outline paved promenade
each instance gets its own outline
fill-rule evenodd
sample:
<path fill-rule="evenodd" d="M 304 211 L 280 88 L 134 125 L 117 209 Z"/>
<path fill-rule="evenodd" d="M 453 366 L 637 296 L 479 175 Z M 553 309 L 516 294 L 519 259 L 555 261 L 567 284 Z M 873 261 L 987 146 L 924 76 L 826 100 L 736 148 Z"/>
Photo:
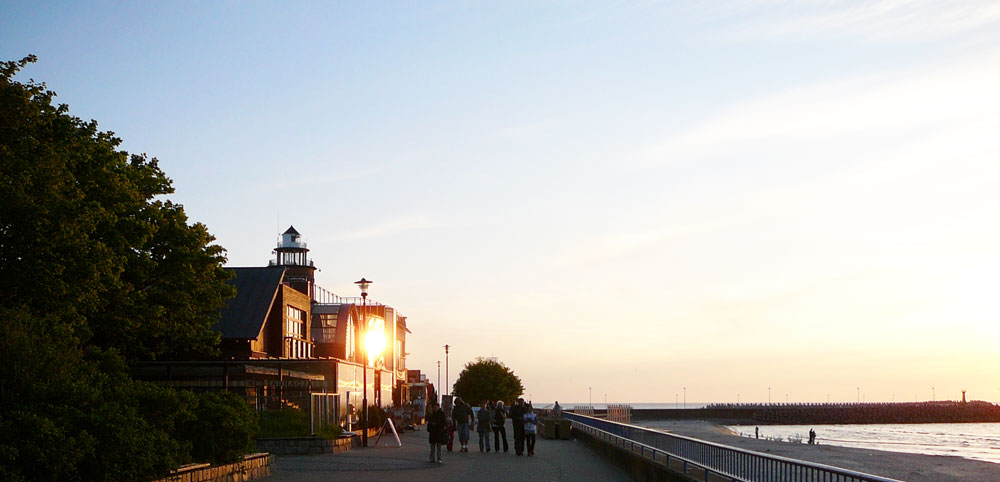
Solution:
<path fill-rule="evenodd" d="M 478 434 L 472 434 L 469 453 L 442 451 L 443 464 L 428 463 L 429 449 L 426 431 L 404 433 L 401 437 L 402 447 L 397 446 L 390 435 L 391 446 L 385 446 L 387 440 L 383 436 L 379 447 L 359 448 L 344 453 L 302 456 L 278 456 L 273 475 L 260 479 L 267 482 L 305 482 L 331 480 L 372 481 L 384 482 L 389 480 L 426 481 L 499 481 L 520 482 L 543 481 L 614 481 L 631 480 L 627 473 L 601 458 L 576 440 L 551 440 L 538 438 L 534 457 L 515 456 L 509 423 L 508 438 L 511 450 L 507 453 L 480 453 L 478 447 Z"/>

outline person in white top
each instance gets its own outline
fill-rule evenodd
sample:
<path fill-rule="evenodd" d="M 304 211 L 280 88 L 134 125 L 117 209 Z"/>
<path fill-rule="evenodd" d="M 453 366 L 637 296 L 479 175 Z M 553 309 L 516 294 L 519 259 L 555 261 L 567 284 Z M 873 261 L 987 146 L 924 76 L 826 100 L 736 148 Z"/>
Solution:
<path fill-rule="evenodd" d="M 524 433 L 527 452 L 527 456 L 533 456 L 536 438 L 537 415 L 533 411 L 532 405 L 529 402 L 526 407 L 526 412 L 523 416 L 524 424 Z"/>

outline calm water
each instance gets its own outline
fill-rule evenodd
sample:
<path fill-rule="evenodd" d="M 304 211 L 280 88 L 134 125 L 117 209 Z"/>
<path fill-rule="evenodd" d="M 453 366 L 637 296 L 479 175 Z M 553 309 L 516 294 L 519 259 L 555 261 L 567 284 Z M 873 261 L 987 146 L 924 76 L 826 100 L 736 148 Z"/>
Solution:
<path fill-rule="evenodd" d="M 803 443 L 808 440 L 808 431 L 812 428 L 817 432 L 817 443 L 831 445 L 933 455 L 950 455 L 996 463 L 1000 463 L 1000 423 L 939 423 L 931 424 L 838 425 L 760 425 L 760 437 L 795 441 L 799 438 Z M 753 437 L 755 425 L 736 425 L 727 427 L 741 435 Z"/>

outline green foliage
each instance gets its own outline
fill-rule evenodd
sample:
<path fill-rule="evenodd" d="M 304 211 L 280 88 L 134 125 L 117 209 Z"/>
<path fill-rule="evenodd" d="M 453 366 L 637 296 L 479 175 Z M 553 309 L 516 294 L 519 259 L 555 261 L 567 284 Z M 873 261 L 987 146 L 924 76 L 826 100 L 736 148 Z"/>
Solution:
<path fill-rule="evenodd" d="M 291 437 L 305 437 L 310 435 L 310 418 L 309 413 L 295 409 L 283 409 L 279 410 L 268 410 L 261 413 L 259 419 L 259 424 L 261 428 L 260 436 L 266 438 Z"/>
<path fill-rule="evenodd" d="M 216 463 L 228 463 L 242 460 L 242 455 L 255 451 L 255 438 L 258 428 L 256 412 L 240 397 L 234 394 L 215 392 L 205 392 L 197 395 L 193 411 L 195 418 L 186 425 L 181 432 L 182 438 L 192 444 L 191 454 L 194 460 Z"/>
<path fill-rule="evenodd" d="M 214 461 L 232 460 L 239 451 L 252 450 L 253 414 L 231 397 L 180 392 L 131 380 L 126 364 L 139 360 L 212 354 L 219 336 L 210 329 L 232 288 L 225 284 L 224 252 L 202 224 L 189 225 L 182 207 L 162 197 L 172 192 L 171 182 L 153 159 L 120 151 L 120 138 L 68 114 L 68 107 L 52 103 L 55 94 L 40 83 L 14 81 L 15 74 L 35 58 L 0 63 L 0 367 L 0 480 L 142 480 L 162 475 L 195 456 Z"/>
<path fill-rule="evenodd" d="M 86 122 L 69 115 L 66 105 L 52 106 L 53 95 L 43 84 L 14 82 L 12 75 L 33 58 L 0 64 L 0 241 L 0 306 L 22 306 L 31 312 L 58 315 L 59 320 L 74 327 L 74 334 L 84 345 L 116 349 L 128 360 L 213 353 L 219 338 L 210 328 L 233 289 L 225 284 L 224 252 L 202 224 L 188 225 L 182 206 L 159 198 L 173 191 L 170 179 L 158 168 L 158 160 L 117 150 L 122 141 L 109 132 L 99 132 L 95 121 Z"/>
<path fill-rule="evenodd" d="M 502 363 L 478 357 L 474 362 L 467 363 L 455 382 L 453 394 L 460 397 L 468 403 L 475 405 L 487 400 L 502 400 L 509 405 L 525 392 L 520 378 Z"/>
<path fill-rule="evenodd" d="M 375 405 L 368 405 L 368 427 L 371 429 L 379 429 L 388 417 L 388 415 L 384 409 Z"/>
<path fill-rule="evenodd" d="M 329 425 L 325 426 L 318 430 L 315 435 L 322 438 L 327 439 L 335 439 L 339 438 L 344 431 L 342 427 L 334 424 Z"/>

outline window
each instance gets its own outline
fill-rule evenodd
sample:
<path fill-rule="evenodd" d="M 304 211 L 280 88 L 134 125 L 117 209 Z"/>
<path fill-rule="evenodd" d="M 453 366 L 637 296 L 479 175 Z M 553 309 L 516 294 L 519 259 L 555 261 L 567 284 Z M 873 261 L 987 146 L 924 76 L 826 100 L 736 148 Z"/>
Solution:
<path fill-rule="evenodd" d="M 305 339 L 305 324 L 306 316 L 305 311 L 299 309 L 292 306 L 286 306 L 286 334 L 287 336 Z"/>

